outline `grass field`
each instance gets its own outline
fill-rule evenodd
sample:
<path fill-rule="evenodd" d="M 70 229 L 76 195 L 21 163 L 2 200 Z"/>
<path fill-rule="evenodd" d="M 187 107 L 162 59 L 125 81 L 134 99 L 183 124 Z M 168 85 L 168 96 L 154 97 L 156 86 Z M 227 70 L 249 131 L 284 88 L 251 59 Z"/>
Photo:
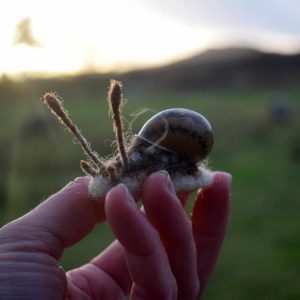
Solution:
<path fill-rule="evenodd" d="M 130 91 L 126 94 L 125 88 L 125 97 L 129 99 L 124 109 L 124 115 L 129 122 L 133 118 L 130 114 L 143 108 L 149 109 L 132 124 L 132 130 L 136 133 L 144 122 L 155 111 L 172 107 L 183 107 L 193 109 L 202 113 L 209 119 L 214 129 L 215 145 L 209 162 L 212 169 L 229 171 L 233 176 L 231 219 L 228 234 L 226 238 L 222 253 L 203 299 L 300 299 L 300 214 L 300 122 L 298 117 L 300 106 L 300 89 L 292 89 L 285 91 L 289 98 L 294 114 L 287 122 L 282 123 L 274 122 L 270 117 L 268 107 L 275 92 L 268 90 L 217 92 L 209 92 L 181 94 L 158 90 L 147 93 Z M 1 213 L 0 220 L 2 224 L 25 213 L 75 177 L 82 175 L 78 164 L 83 155 L 78 145 L 74 145 L 70 136 L 52 117 L 40 101 L 41 91 L 34 91 L 23 98 L 18 95 L 13 99 L 1 99 L 0 123 L 0 160 L 1 170 L 0 177 Z M 103 157 L 111 153 L 110 145 L 113 140 L 111 121 L 107 112 L 106 89 L 84 98 L 82 94 L 68 98 L 69 93 L 64 93 L 63 87 L 57 87 L 57 92 L 62 96 L 71 115 L 87 137 Z M 67 250 L 62 260 L 62 265 L 67 269 L 73 268 L 87 261 L 108 245 L 114 238 L 105 224 L 97 227 L 87 238 L 71 249 Z"/>

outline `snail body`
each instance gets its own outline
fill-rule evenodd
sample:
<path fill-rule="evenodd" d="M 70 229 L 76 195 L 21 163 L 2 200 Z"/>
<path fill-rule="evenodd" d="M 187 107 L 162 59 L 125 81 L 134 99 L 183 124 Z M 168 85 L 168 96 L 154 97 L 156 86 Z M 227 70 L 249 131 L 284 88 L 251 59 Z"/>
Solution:
<path fill-rule="evenodd" d="M 209 123 L 204 116 L 192 110 L 180 108 L 172 108 L 158 113 L 148 120 L 137 135 L 133 139 L 127 150 L 128 158 L 128 167 L 126 170 L 122 169 L 121 157 L 117 156 L 111 163 L 116 172 L 117 183 L 121 182 L 125 184 L 133 194 L 138 195 L 140 191 L 143 181 L 152 173 L 161 170 L 166 170 L 169 174 L 177 191 L 192 191 L 210 184 L 212 179 L 211 172 L 207 170 L 203 162 L 211 150 L 213 145 L 213 138 L 212 129 Z M 99 197 L 106 193 L 115 183 L 102 177 L 95 177 L 90 186 L 90 191 L 92 195 Z"/>

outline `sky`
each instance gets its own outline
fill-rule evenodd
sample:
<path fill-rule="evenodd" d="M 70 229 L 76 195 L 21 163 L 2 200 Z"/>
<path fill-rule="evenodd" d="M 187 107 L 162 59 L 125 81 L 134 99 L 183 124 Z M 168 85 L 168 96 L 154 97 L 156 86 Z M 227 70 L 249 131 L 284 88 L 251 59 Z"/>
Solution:
<path fill-rule="evenodd" d="M 300 0 L 294 0 L 163 0 L 60 0 L 43 1 L 29 0 L 12 0 L 8 1 L 0 0 L 0 74 L 18 74 L 24 72 L 34 72 L 51 74 L 62 73 L 121 71 L 136 68 L 156 66 L 178 60 L 211 48 L 219 48 L 233 46 L 252 47 L 271 52 L 294 53 L 300 50 Z M 27 30 L 19 30 L 25 21 Z"/>

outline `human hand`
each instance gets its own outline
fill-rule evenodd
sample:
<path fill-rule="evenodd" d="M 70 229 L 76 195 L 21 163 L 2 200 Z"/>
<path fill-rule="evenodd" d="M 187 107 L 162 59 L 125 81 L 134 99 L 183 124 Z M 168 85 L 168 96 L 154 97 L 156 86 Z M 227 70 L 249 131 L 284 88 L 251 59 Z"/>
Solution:
<path fill-rule="evenodd" d="M 217 258 L 227 227 L 230 176 L 220 172 L 214 174 L 214 181 L 211 187 L 201 190 L 198 194 L 194 206 L 191 221 L 189 221 L 180 203 L 173 192 L 169 178 L 165 172 L 157 172 L 148 177 L 143 187 L 142 196 L 145 214 L 141 213 L 123 185 L 119 185 L 111 190 L 105 199 L 96 200 L 89 196 L 87 187 L 89 179 L 85 177 L 79 178 L 51 197 L 28 214 L 4 226 L 0 231 L 0 299 L 7 299 L 119 299 L 126 299 L 130 293 L 132 299 L 146 300 L 151 299 L 196 299 L 202 293 Z M 118 240 L 90 262 L 77 269 L 65 273 L 58 262 L 65 248 L 72 246 L 86 236 L 97 223 L 105 220 L 105 215 Z M 184 205 L 187 199 L 187 195 L 179 197 Z"/>

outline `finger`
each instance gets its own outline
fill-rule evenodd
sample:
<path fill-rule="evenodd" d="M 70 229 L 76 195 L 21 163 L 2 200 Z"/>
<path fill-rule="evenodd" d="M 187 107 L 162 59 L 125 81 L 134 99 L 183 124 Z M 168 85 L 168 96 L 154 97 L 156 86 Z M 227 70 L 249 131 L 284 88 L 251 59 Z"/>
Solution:
<path fill-rule="evenodd" d="M 190 194 L 189 192 L 177 192 L 177 196 L 181 203 L 184 208 L 185 208 Z"/>
<path fill-rule="evenodd" d="M 105 216 L 104 211 L 104 199 L 93 199 L 88 192 L 89 177 L 81 177 L 70 183 L 60 191 L 46 200 L 33 210 L 24 216 L 8 224 L 2 228 L 0 235 L 0 240 L 2 237 L 2 247 L 7 244 L 7 247 L 16 247 L 20 250 L 27 251 L 37 251 L 46 252 L 58 260 L 62 254 L 64 249 L 72 245 L 80 240 L 89 233 L 97 222 L 104 220 Z"/>
<path fill-rule="evenodd" d="M 79 268 L 74 270 L 67 273 L 68 286 L 67 299 L 94 299 L 117 300 L 124 300 L 128 299 L 122 290 L 114 280 L 105 272 L 101 269 L 92 264 L 87 264 Z"/>
<path fill-rule="evenodd" d="M 132 285 L 132 281 L 129 274 L 125 259 L 125 252 L 123 246 L 117 241 L 114 242 L 98 256 L 94 258 L 90 263 L 94 265 L 98 268 L 102 270 L 110 276 L 118 285 L 123 291 L 125 295 L 129 295 Z"/>
<path fill-rule="evenodd" d="M 162 244 L 159 236 L 157 232 L 136 206 L 132 197 L 128 192 L 127 188 L 123 185 L 119 185 L 112 189 L 107 196 L 105 205 L 105 209 L 108 221 L 116 237 L 123 246 L 125 250 L 125 254 L 130 274 L 134 284 L 132 290 L 131 299 L 172 299 L 176 298 L 176 283 L 169 264 L 167 255 Z"/>
<path fill-rule="evenodd" d="M 68 284 L 68 294 L 71 299 L 73 295 L 77 294 L 88 295 L 97 299 L 126 299 L 130 292 L 132 285 L 125 259 L 124 249 L 118 241 L 115 241 L 104 251 L 89 263 L 77 269 L 67 272 Z"/>
<path fill-rule="evenodd" d="M 194 238 L 196 246 L 198 260 L 197 264 L 200 283 L 201 294 L 206 285 L 208 278 L 212 271 L 216 262 L 226 232 L 229 212 L 229 196 L 231 181 L 231 175 L 226 173 L 218 172 L 214 174 L 214 181 L 210 187 L 200 190 L 197 195 L 197 198 L 192 211 L 192 215 L 191 219 L 193 228 Z"/>
<path fill-rule="evenodd" d="M 142 197 L 145 210 L 147 217 L 159 233 L 167 253 L 172 271 L 176 279 L 178 288 L 178 299 L 195 299 L 199 291 L 199 283 L 197 273 L 197 259 L 191 224 L 180 202 L 175 193 L 173 185 L 167 172 L 162 171 L 150 175 L 144 184 Z"/>

